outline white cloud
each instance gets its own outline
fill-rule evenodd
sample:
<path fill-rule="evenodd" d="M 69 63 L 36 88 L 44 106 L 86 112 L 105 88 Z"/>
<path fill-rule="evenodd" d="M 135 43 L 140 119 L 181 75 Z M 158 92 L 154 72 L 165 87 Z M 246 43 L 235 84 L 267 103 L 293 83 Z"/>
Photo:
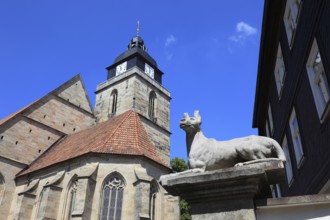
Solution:
<path fill-rule="evenodd" d="M 241 33 L 242 33 L 247 36 L 256 34 L 257 30 L 257 29 L 244 22 L 239 22 L 238 24 L 237 22 L 236 28 L 236 32 Z"/>
<path fill-rule="evenodd" d="M 165 47 L 167 47 L 175 43 L 177 40 L 173 35 L 169 35 L 166 39 L 165 43 Z"/>
<path fill-rule="evenodd" d="M 171 34 L 166 38 L 164 46 L 165 50 L 165 56 L 168 61 L 170 61 L 172 58 L 174 54 L 173 50 L 176 49 L 173 46 L 177 41 L 176 37 L 173 35 Z"/>
<path fill-rule="evenodd" d="M 236 29 L 235 27 L 236 33 L 236 34 L 229 37 L 228 39 L 234 42 L 241 43 L 243 43 L 247 38 L 252 36 L 256 34 L 257 33 L 257 29 L 246 23 L 242 21 L 236 24 Z"/>

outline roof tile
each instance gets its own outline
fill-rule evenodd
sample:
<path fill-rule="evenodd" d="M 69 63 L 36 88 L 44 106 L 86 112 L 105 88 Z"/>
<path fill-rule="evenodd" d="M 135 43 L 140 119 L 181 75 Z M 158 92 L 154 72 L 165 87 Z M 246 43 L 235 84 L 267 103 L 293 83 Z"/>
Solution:
<path fill-rule="evenodd" d="M 18 174 L 19 176 L 65 161 L 69 160 L 88 153 L 103 153 L 114 154 L 137 155 L 142 155 L 164 166 L 168 167 L 165 162 L 161 160 L 157 152 L 153 143 L 150 139 L 144 127 L 139 118 L 139 114 L 132 110 L 130 110 L 107 121 L 76 133 L 66 136 L 47 150 L 47 151 L 38 158 L 24 171 Z"/>

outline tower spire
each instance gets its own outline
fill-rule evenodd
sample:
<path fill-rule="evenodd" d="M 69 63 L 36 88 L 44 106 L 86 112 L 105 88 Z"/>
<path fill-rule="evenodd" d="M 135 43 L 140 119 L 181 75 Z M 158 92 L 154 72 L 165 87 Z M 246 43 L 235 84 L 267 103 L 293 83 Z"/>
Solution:
<path fill-rule="evenodd" d="M 137 29 L 136 30 L 137 34 L 135 35 L 139 36 L 140 28 L 140 23 L 138 19 L 137 24 Z"/>

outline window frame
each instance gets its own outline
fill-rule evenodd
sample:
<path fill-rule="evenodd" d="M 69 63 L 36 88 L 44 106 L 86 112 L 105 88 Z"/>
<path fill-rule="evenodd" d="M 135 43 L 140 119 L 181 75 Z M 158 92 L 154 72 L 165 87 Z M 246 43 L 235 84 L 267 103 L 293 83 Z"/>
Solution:
<path fill-rule="evenodd" d="M 314 101 L 318 116 L 321 123 L 323 123 L 327 117 L 329 112 L 330 106 L 330 93 L 329 80 L 326 74 L 322 60 L 322 54 L 320 53 L 316 38 L 314 38 L 313 42 L 306 65 L 306 69 L 313 96 Z M 315 71 L 315 64 L 317 59 L 320 59 L 319 69 Z"/>
<path fill-rule="evenodd" d="M 273 117 L 271 105 L 269 102 L 267 112 L 268 122 L 269 128 L 268 126 L 270 136 L 273 136 L 274 134 L 274 130 L 275 130 L 274 128 Z"/>
<path fill-rule="evenodd" d="M 157 96 L 155 92 L 153 91 L 152 90 L 149 94 L 148 111 L 148 115 L 150 119 L 154 122 L 158 121 L 157 120 Z"/>
<path fill-rule="evenodd" d="M 72 215 L 74 210 L 74 206 L 76 202 L 77 193 L 78 187 L 78 180 L 76 175 L 70 182 L 69 186 L 67 190 L 66 199 L 65 206 L 65 210 L 64 214 L 66 219 L 70 220 L 72 219 Z"/>
<path fill-rule="evenodd" d="M 304 160 L 304 153 L 303 146 L 300 133 L 301 133 L 300 130 L 299 124 L 296 112 L 294 107 L 293 106 L 290 116 L 289 125 L 290 129 L 293 146 L 294 150 L 297 167 L 300 168 Z"/>
<path fill-rule="evenodd" d="M 154 220 L 159 218 L 160 206 L 159 208 L 160 202 L 160 189 L 158 184 L 156 180 L 154 178 L 151 182 L 150 187 L 150 193 L 149 200 L 150 198 L 149 207 L 149 212 L 150 220 Z"/>
<path fill-rule="evenodd" d="M 112 115 L 112 116 L 116 114 L 117 110 L 118 100 L 118 91 L 119 90 L 116 89 L 112 90 L 110 97 L 111 112 L 110 115 Z"/>
<path fill-rule="evenodd" d="M 285 9 L 284 17 L 283 18 L 285 26 L 287 36 L 290 49 L 292 49 L 292 48 L 296 34 L 297 28 L 299 21 L 300 14 L 302 6 L 302 0 L 287 0 L 286 4 Z"/>
<path fill-rule="evenodd" d="M 282 142 L 282 148 L 286 158 L 285 169 L 287 178 L 287 182 L 289 186 L 290 187 L 294 181 L 294 175 L 293 170 L 291 157 L 288 143 L 286 135 L 284 135 Z"/>
<path fill-rule="evenodd" d="M 126 185 L 126 182 L 124 178 L 121 174 L 117 172 L 113 172 L 106 177 L 102 185 L 101 191 L 100 212 L 99 219 L 102 220 L 121 220 L 123 211 L 122 210 L 124 202 L 124 193 Z M 102 218 L 104 217 L 104 213 L 105 193 L 106 188 L 108 188 L 109 194 L 108 200 L 107 203 L 106 218 Z M 121 201 L 119 209 L 120 211 L 119 216 L 117 215 L 118 209 L 118 192 L 121 191 Z M 111 204 L 114 200 L 114 205 L 113 218 L 110 218 Z M 115 195 L 114 194 L 115 198 L 116 199 L 112 200 L 112 189 L 114 189 Z M 118 183 L 118 179 L 119 181 L 121 183 Z M 115 188 L 110 188 L 113 187 Z"/>
<path fill-rule="evenodd" d="M 276 194 L 277 198 L 282 198 L 282 193 L 281 189 L 280 184 L 275 184 Z"/>
<path fill-rule="evenodd" d="M 265 133 L 267 137 L 270 137 L 270 133 L 268 119 L 266 119 L 265 126 Z"/>
<path fill-rule="evenodd" d="M 5 181 L 4 177 L 0 171 L 0 205 L 2 204 L 2 200 L 4 196 L 5 192 L 5 188 L 6 184 L 5 186 Z"/>
<path fill-rule="evenodd" d="M 287 72 L 286 69 L 283 57 L 282 48 L 281 50 L 281 45 L 279 42 L 278 46 L 276 58 L 276 62 L 274 72 L 275 79 L 277 91 L 278 93 L 279 99 L 281 99 L 285 81 Z"/>

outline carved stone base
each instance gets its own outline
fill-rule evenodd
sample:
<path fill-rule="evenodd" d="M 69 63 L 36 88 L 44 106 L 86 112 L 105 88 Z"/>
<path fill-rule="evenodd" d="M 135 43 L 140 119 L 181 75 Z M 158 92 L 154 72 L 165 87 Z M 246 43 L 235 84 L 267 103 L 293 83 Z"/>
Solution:
<path fill-rule="evenodd" d="M 254 198 L 266 198 L 271 196 L 269 185 L 283 181 L 285 176 L 283 163 L 279 161 L 269 161 L 260 163 L 237 167 L 228 168 L 219 170 L 200 173 L 190 173 L 173 176 L 163 176 L 161 184 L 170 193 L 175 196 L 179 196 L 187 201 L 191 207 L 192 216 L 193 220 L 208 219 L 256 219 L 255 214 Z"/>

